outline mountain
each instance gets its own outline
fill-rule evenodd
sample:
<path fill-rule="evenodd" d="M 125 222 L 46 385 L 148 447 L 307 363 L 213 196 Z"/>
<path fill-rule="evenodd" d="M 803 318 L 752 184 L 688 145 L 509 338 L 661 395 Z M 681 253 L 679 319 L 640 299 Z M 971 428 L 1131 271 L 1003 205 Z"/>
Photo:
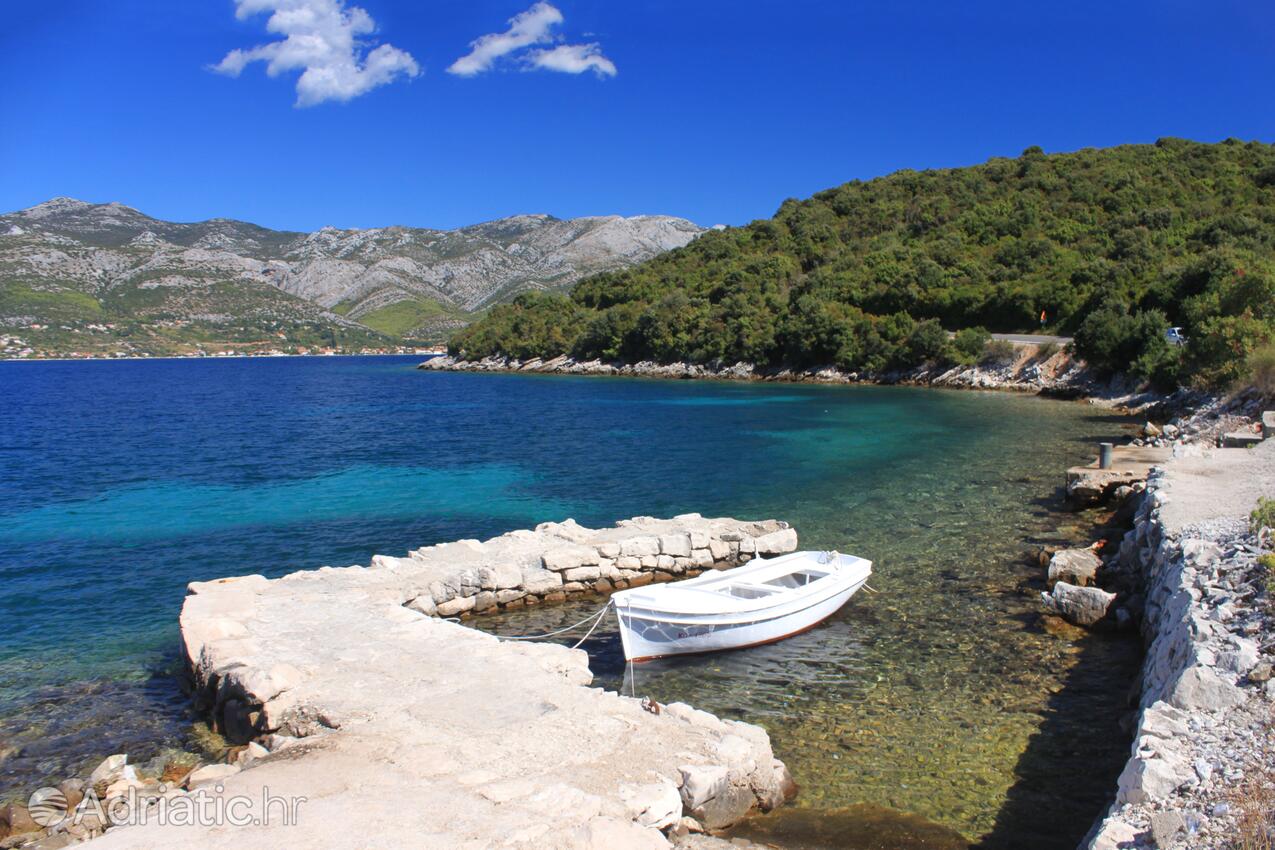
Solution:
<path fill-rule="evenodd" d="M 545 215 L 517 216 L 450 231 L 400 227 L 346 230 L 327 227 L 312 233 L 277 231 L 225 218 L 187 224 L 161 221 L 118 203 L 92 204 L 68 198 L 58 198 L 0 218 L 0 330 L 39 336 L 53 348 L 128 336 L 134 349 L 167 349 L 169 343 L 246 345 L 279 339 L 298 344 L 384 345 L 390 339 L 430 340 L 469 321 L 475 313 L 528 289 L 567 289 L 583 276 L 626 267 L 691 241 L 704 230 L 686 220 L 662 216 L 606 216 L 561 220 Z"/>
<path fill-rule="evenodd" d="M 615 362 L 745 362 L 772 369 L 836 366 L 846 371 L 877 372 L 978 354 L 953 350 L 944 332 L 981 326 L 994 331 L 1074 333 L 1078 352 L 1099 371 L 1124 371 L 1168 385 L 1180 382 L 1217 387 L 1245 378 L 1246 359 L 1263 346 L 1275 345 L 1275 146 L 1234 140 L 1213 144 L 1163 138 L 1155 143 L 1047 155 L 1039 148 L 974 166 L 917 172 L 908 170 L 823 191 L 806 200 L 786 200 L 772 218 L 706 234 L 692 243 L 631 268 L 582 280 L 568 297 L 532 294 L 500 307 L 453 336 L 449 348 L 467 359 L 491 356 L 599 358 Z M 1186 346 L 1170 345 L 1164 334 L 1170 325 L 1185 328 Z"/>

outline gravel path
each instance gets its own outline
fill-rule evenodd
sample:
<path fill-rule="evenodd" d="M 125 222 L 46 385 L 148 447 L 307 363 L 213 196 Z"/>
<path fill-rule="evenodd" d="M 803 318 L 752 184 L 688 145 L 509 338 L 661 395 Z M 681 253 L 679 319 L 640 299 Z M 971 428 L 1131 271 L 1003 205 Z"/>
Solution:
<path fill-rule="evenodd" d="M 1275 438 L 1250 449 L 1207 449 L 1202 456 L 1180 458 L 1168 466 L 1167 485 L 1168 503 L 1163 507 L 1162 518 L 1168 529 L 1177 530 L 1217 520 L 1245 518 L 1251 513 L 1260 497 L 1275 497 Z"/>

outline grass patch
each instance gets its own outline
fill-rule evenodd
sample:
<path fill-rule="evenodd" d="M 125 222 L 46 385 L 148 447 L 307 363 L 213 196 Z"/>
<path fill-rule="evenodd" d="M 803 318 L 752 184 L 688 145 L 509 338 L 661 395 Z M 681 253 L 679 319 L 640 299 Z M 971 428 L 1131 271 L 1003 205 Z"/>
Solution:
<path fill-rule="evenodd" d="M 1264 528 L 1275 528 L 1275 499 L 1261 497 L 1250 518 L 1250 524 L 1252 532 L 1259 532 Z"/>
<path fill-rule="evenodd" d="M 102 305 L 93 297 L 85 293 L 72 290 L 54 290 L 36 289 L 26 284 L 15 282 L 7 282 L 0 286 L 0 315 L 31 315 L 41 321 L 95 318 L 103 313 Z"/>
<path fill-rule="evenodd" d="M 373 311 L 358 318 L 359 322 L 376 331 L 391 337 L 401 337 L 430 320 L 454 314 L 438 302 L 431 299 L 416 299 L 396 302 Z"/>

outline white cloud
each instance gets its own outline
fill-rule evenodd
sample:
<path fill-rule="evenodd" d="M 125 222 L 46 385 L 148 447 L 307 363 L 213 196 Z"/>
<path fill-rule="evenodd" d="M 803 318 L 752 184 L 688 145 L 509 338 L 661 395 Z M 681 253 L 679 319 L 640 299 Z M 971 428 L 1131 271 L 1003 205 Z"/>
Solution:
<path fill-rule="evenodd" d="M 564 18 L 558 9 L 546 2 L 538 2 L 532 7 L 509 20 L 509 29 L 502 33 L 487 34 L 471 42 L 471 52 L 455 61 L 446 71 L 461 76 L 473 76 L 489 69 L 496 60 L 503 56 L 531 45 L 551 41 L 550 28 L 563 22 Z"/>
<path fill-rule="evenodd" d="M 414 77 L 420 74 L 419 66 L 410 54 L 389 44 L 378 45 L 363 56 L 367 44 L 358 37 L 375 33 L 375 23 L 363 8 L 345 6 L 345 0 L 236 0 L 236 16 L 242 20 L 263 12 L 271 13 L 266 25 L 267 31 L 282 36 L 280 40 L 250 48 L 231 50 L 212 70 L 237 77 L 249 63 L 264 61 L 268 75 L 273 77 L 289 71 L 302 70 L 296 86 L 298 107 L 310 106 L 330 100 L 347 101 L 402 76 Z"/>
<path fill-rule="evenodd" d="M 528 58 L 531 65 L 538 68 L 576 74 L 592 69 L 600 77 L 617 75 L 617 69 L 613 62 L 601 54 L 599 45 L 595 43 L 582 45 L 561 45 L 549 50 L 540 50 L 532 51 Z"/>
<path fill-rule="evenodd" d="M 501 58 L 520 51 L 526 67 L 578 74 L 591 69 L 600 76 L 615 76 L 617 71 L 613 62 L 602 55 L 599 44 L 568 45 L 562 44 L 549 49 L 524 50 L 532 46 L 553 43 L 557 38 L 551 31 L 553 27 L 563 23 L 564 17 L 557 8 L 542 0 L 509 20 L 509 28 L 504 32 L 484 35 L 472 42 L 470 53 L 456 60 L 446 71 L 459 76 L 472 77 L 488 70 Z"/>

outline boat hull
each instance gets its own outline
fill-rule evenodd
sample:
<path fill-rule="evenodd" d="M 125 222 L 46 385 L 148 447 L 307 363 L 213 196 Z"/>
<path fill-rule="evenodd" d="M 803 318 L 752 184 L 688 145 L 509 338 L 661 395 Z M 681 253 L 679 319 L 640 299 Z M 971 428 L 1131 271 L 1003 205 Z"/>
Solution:
<path fill-rule="evenodd" d="M 809 605 L 741 622 L 725 622 L 711 614 L 700 619 L 678 617 L 675 622 L 654 612 L 631 608 L 622 604 L 616 605 L 625 657 L 636 663 L 669 656 L 702 653 L 751 647 L 779 641 L 812 628 L 839 610 L 866 583 L 868 576 L 823 597 L 809 600 Z"/>

